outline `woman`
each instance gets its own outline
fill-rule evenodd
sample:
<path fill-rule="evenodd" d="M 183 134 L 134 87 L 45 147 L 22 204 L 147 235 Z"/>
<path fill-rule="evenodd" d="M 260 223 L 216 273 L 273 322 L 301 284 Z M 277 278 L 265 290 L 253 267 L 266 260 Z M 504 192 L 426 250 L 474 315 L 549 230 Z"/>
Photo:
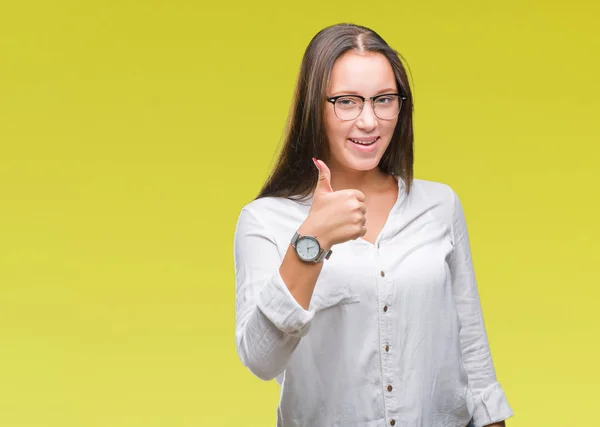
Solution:
<path fill-rule="evenodd" d="M 513 413 L 496 378 L 489 350 L 471 259 L 466 224 L 459 199 L 448 185 L 413 178 L 412 97 L 407 75 L 397 53 L 376 33 L 365 27 L 343 24 L 322 29 L 310 42 L 303 59 L 284 146 L 276 167 L 256 199 L 242 208 L 235 231 L 234 248 L 237 287 L 236 300 L 236 336 L 238 355 L 251 372 L 265 381 L 276 378 L 282 389 L 277 416 L 277 427 L 378 427 L 382 426 L 427 427 L 501 426 Z"/>

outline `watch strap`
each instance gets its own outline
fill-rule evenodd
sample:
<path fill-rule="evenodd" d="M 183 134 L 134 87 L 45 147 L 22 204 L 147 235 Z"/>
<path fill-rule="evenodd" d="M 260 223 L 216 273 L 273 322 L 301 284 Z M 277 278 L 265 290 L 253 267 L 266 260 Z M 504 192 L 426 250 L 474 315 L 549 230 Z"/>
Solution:
<path fill-rule="evenodd" d="M 295 249 L 298 239 L 302 236 L 297 232 L 299 231 L 296 231 L 293 236 L 291 240 L 291 244 Z"/>
<path fill-rule="evenodd" d="M 317 257 L 314 261 L 316 264 L 316 262 L 320 262 L 324 260 L 329 259 L 332 253 L 332 249 L 328 250 L 321 249 L 318 256 Z"/>

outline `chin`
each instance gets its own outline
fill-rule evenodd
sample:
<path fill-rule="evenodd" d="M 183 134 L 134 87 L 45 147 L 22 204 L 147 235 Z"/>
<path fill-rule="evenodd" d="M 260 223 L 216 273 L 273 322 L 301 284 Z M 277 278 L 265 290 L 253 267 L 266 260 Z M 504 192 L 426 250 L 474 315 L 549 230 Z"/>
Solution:
<path fill-rule="evenodd" d="M 353 170 L 360 171 L 369 171 L 375 169 L 378 165 L 381 157 L 376 157 L 378 158 L 355 160 L 353 159 L 346 162 L 347 167 Z"/>

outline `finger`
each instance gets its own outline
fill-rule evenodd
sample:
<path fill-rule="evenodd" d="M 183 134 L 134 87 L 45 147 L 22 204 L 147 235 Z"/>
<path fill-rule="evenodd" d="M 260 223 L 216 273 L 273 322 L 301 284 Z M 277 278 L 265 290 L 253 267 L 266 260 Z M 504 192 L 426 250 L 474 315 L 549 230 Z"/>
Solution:
<path fill-rule="evenodd" d="M 312 158 L 319 172 L 319 178 L 314 192 L 326 192 L 330 193 L 333 192 L 331 185 L 331 173 L 328 167 L 323 161 Z"/>
<path fill-rule="evenodd" d="M 366 215 L 366 213 L 367 209 L 365 204 L 364 203 L 360 203 L 360 208 L 359 208 L 362 215 Z"/>
<path fill-rule="evenodd" d="M 359 202 L 365 202 L 366 198 L 364 194 L 364 193 L 359 190 L 354 190 L 354 193 Z"/>

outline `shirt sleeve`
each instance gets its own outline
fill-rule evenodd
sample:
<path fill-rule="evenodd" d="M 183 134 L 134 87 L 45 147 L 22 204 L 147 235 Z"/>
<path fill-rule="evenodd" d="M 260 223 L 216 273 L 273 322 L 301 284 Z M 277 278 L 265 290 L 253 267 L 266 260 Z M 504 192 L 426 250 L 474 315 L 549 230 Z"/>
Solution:
<path fill-rule="evenodd" d="M 246 206 L 241 212 L 236 226 L 234 238 L 234 259 L 236 279 L 236 344 L 238 354 L 243 364 L 255 375 L 264 380 L 271 380 L 281 373 L 301 339 L 309 330 L 314 313 L 306 310 L 292 296 L 280 275 L 279 270 L 282 261 L 275 242 L 264 223 Z"/>
<path fill-rule="evenodd" d="M 452 190 L 453 204 L 452 231 L 454 248 L 450 260 L 453 292 L 461 326 L 460 337 L 463 360 L 468 376 L 469 384 L 474 400 L 473 422 L 475 427 L 479 427 L 504 420 L 512 416 L 513 412 L 507 401 L 504 391 L 497 380 L 484 323 L 471 255 L 468 233 L 462 205 L 456 193 Z"/>

